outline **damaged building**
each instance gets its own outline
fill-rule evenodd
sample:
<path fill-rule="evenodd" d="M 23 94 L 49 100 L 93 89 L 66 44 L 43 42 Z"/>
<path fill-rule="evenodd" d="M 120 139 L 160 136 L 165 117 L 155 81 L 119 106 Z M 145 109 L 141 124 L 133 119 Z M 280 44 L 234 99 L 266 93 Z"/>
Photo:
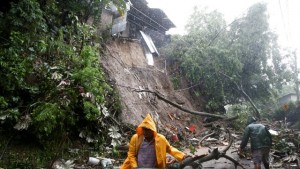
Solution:
<path fill-rule="evenodd" d="M 126 38 L 139 40 L 142 44 L 144 48 L 145 55 L 147 59 L 149 65 L 153 65 L 153 57 L 159 56 L 159 52 L 156 50 L 170 41 L 170 35 L 166 35 L 166 32 L 170 29 L 175 27 L 175 26 L 161 9 L 155 8 L 149 8 L 146 0 L 126 0 L 126 9 L 124 13 L 120 14 L 119 10 L 112 3 L 105 7 L 102 11 L 100 26 L 100 31 L 104 31 L 108 32 L 111 36 L 122 38 Z"/>

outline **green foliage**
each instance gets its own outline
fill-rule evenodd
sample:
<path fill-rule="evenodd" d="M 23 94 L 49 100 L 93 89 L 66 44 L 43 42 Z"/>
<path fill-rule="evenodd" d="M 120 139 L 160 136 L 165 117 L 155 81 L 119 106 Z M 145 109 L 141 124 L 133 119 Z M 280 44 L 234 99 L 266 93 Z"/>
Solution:
<path fill-rule="evenodd" d="M 47 136 L 60 126 L 62 126 L 65 124 L 61 124 L 59 123 L 63 123 L 63 119 L 66 115 L 65 116 L 65 112 L 63 112 L 56 103 L 41 103 L 40 105 L 33 109 L 33 110 L 31 114 L 33 122 L 34 129 L 37 130 L 37 133 L 41 133 L 42 137 L 43 135 Z"/>
<path fill-rule="evenodd" d="M 191 154 L 195 155 L 196 151 L 197 151 L 194 145 L 190 144 L 189 145 L 189 149 Z"/>
<path fill-rule="evenodd" d="M 293 130 L 283 129 L 282 129 L 278 132 L 280 133 L 276 136 L 273 136 L 272 139 L 274 143 L 274 149 L 280 152 L 290 154 L 288 155 L 295 154 L 293 153 L 299 152 L 299 146 L 300 138 L 298 133 Z"/>
<path fill-rule="evenodd" d="M 180 81 L 179 80 L 177 76 L 173 76 L 172 78 L 171 76 L 171 79 L 173 86 L 175 90 L 179 88 Z"/>
<path fill-rule="evenodd" d="M 6 102 L 4 97 L 0 96 L 0 107 L 1 109 L 5 109 L 8 105 L 8 103 Z"/>
<path fill-rule="evenodd" d="M 73 12 L 74 12 L 75 15 L 79 17 L 82 22 L 87 22 L 90 17 L 93 16 L 95 24 L 97 22 L 100 17 L 100 14 L 102 10 L 107 4 L 111 3 L 115 4 L 121 14 L 123 12 L 126 6 L 123 0 L 93 0 L 86 2 L 88 1 L 82 0 L 75 0 L 69 1 L 59 0 L 57 1 L 61 9 L 66 9 L 66 8 Z"/>
<path fill-rule="evenodd" d="M 111 141 L 102 137 L 109 131 L 104 126 L 112 122 L 106 118 L 112 114 L 118 115 L 121 109 L 118 95 L 106 81 L 104 73 L 100 66 L 101 60 L 101 38 L 97 37 L 95 27 L 86 23 L 87 19 L 99 16 L 101 10 L 109 1 L 69 1 L 58 1 L 50 0 L 44 1 L 32 0 L 13 1 L 5 13 L 1 13 L 0 20 L 0 37 L 4 40 L 0 42 L 0 123 L 0 127 L 19 132 L 25 130 L 47 148 L 51 147 L 52 141 L 56 143 L 60 141 L 62 136 L 78 138 L 80 133 L 90 129 L 90 135 L 98 136 L 93 140 Z M 121 9 L 125 8 L 122 0 L 116 0 L 114 3 Z"/>
<path fill-rule="evenodd" d="M 91 103 L 87 101 L 84 101 L 84 107 L 85 117 L 88 121 L 92 121 L 97 119 L 100 115 L 100 113 L 99 109 L 96 108 L 98 107 L 96 107 Z"/>
<path fill-rule="evenodd" d="M 112 150 L 113 154 L 113 157 L 116 158 L 120 158 L 120 156 L 121 156 L 119 151 L 118 151 L 114 146 Z"/>
<path fill-rule="evenodd" d="M 112 124 L 111 116 L 117 116 L 121 108 L 119 97 L 106 81 L 104 73 L 100 66 L 101 62 L 101 38 L 96 33 L 96 27 L 85 22 L 89 19 L 93 19 L 97 24 L 102 8 L 111 0 L 94 0 L 90 1 L 76 0 L 67 1 L 55 0 L 21 0 L 11 2 L 4 11 L 0 11 L 0 82 L 0 131 L 3 136 L 13 134 L 11 138 L 3 138 L 0 143 L 1 155 L 0 167 L 11 168 L 40 168 L 48 167 L 49 163 L 53 158 L 78 156 L 82 158 L 86 158 L 88 150 L 77 154 L 67 153 L 68 149 L 76 145 L 75 140 L 83 139 L 90 144 L 97 145 L 97 149 L 103 149 L 112 142 L 112 137 L 108 136 L 109 130 L 107 126 Z M 114 4 L 122 11 L 125 7 L 125 3 L 121 0 L 115 0 Z M 31 150 L 23 149 L 29 145 L 26 141 L 28 139 L 35 144 L 30 146 Z M 21 147 L 14 150 L 6 145 L 14 146 L 18 145 Z M 114 131 L 113 137 L 117 135 L 118 131 Z"/>
<path fill-rule="evenodd" d="M 233 123 L 231 123 L 232 127 L 236 129 L 237 130 L 243 131 L 247 124 L 247 120 L 250 113 L 251 116 L 251 113 L 253 110 L 249 105 L 245 104 L 237 104 L 233 105 L 230 105 L 228 108 L 227 112 L 227 116 L 231 117 L 238 116 L 238 119 Z"/>
<path fill-rule="evenodd" d="M 195 8 L 194 12 L 186 26 L 187 34 L 182 36 L 179 35 L 172 37 L 172 41 L 165 51 L 164 51 L 170 61 L 179 65 L 182 69 L 184 75 L 188 80 L 189 84 L 194 87 L 194 91 L 198 91 L 201 95 L 206 97 L 208 111 L 215 111 L 224 105 L 240 103 L 250 99 L 243 94 L 246 93 L 251 99 L 264 105 L 268 102 L 270 97 L 274 95 L 281 90 L 282 85 L 291 80 L 291 73 L 287 68 L 287 64 L 280 61 L 284 58 L 280 53 L 280 49 L 277 43 L 277 36 L 269 30 L 269 28 L 266 11 L 266 4 L 259 3 L 252 6 L 244 17 L 238 19 L 229 25 L 227 25 L 222 15 L 216 11 L 209 12 Z"/>

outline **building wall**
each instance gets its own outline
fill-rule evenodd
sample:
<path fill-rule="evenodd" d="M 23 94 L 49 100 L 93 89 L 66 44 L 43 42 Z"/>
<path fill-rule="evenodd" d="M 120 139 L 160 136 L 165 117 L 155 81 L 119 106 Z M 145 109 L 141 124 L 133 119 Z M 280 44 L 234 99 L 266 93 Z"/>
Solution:
<path fill-rule="evenodd" d="M 297 95 L 291 95 L 290 97 L 290 101 L 295 102 L 297 101 Z"/>
<path fill-rule="evenodd" d="M 297 95 L 295 94 L 289 94 L 287 95 L 286 95 L 282 97 L 278 100 L 280 105 L 287 104 L 290 102 L 296 102 L 297 100 Z"/>
<path fill-rule="evenodd" d="M 113 15 L 110 11 L 103 9 L 102 11 L 100 23 L 98 25 L 99 31 L 102 32 L 106 30 L 108 30 L 112 27 L 113 19 Z"/>

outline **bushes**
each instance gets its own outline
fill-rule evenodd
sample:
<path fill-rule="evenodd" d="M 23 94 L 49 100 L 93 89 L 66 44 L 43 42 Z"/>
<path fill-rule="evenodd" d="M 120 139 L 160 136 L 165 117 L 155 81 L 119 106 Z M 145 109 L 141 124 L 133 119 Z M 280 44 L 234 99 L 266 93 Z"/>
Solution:
<path fill-rule="evenodd" d="M 16 3 L 12 3 L 9 9 L 0 15 L 0 37 L 5 40 L 0 42 L 0 128 L 4 133 L 12 131 L 19 133 L 25 131 L 32 136 L 33 139 L 52 153 L 49 154 L 58 153 L 53 151 L 62 151 L 63 145 L 58 144 L 64 137 L 75 139 L 79 139 L 79 133 L 91 133 L 82 135 L 84 140 L 90 136 L 94 136 L 94 141 L 105 140 L 100 146 L 106 146 L 111 139 L 102 139 L 109 136 L 104 134 L 109 132 L 106 126 L 110 121 L 106 118 L 112 111 L 116 116 L 120 110 L 120 106 L 117 95 L 106 81 L 105 75 L 100 66 L 101 40 L 96 34 L 96 28 L 83 22 L 87 16 L 77 15 L 79 11 L 90 10 L 95 8 L 83 8 L 79 5 L 75 8 L 76 3 L 67 3 L 62 6 L 59 1 L 20 0 Z M 59 149 L 50 149 L 54 145 Z"/>

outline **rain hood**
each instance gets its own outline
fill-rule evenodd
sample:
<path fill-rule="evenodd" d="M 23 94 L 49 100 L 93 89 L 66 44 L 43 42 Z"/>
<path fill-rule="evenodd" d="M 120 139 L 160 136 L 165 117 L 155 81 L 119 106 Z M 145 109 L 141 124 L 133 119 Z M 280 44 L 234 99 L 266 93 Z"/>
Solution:
<path fill-rule="evenodd" d="M 136 132 L 139 136 L 143 134 L 143 132 L 142 128 L 144 127 L 152 130 L 153 132 L 154 130 L 154 138 L 157 134 L 157 131 L 156 126 L 151 116 L 149 115 L 151 114 L 147 114 L 147 115 L 141 123 L 136 129 Z"/>

